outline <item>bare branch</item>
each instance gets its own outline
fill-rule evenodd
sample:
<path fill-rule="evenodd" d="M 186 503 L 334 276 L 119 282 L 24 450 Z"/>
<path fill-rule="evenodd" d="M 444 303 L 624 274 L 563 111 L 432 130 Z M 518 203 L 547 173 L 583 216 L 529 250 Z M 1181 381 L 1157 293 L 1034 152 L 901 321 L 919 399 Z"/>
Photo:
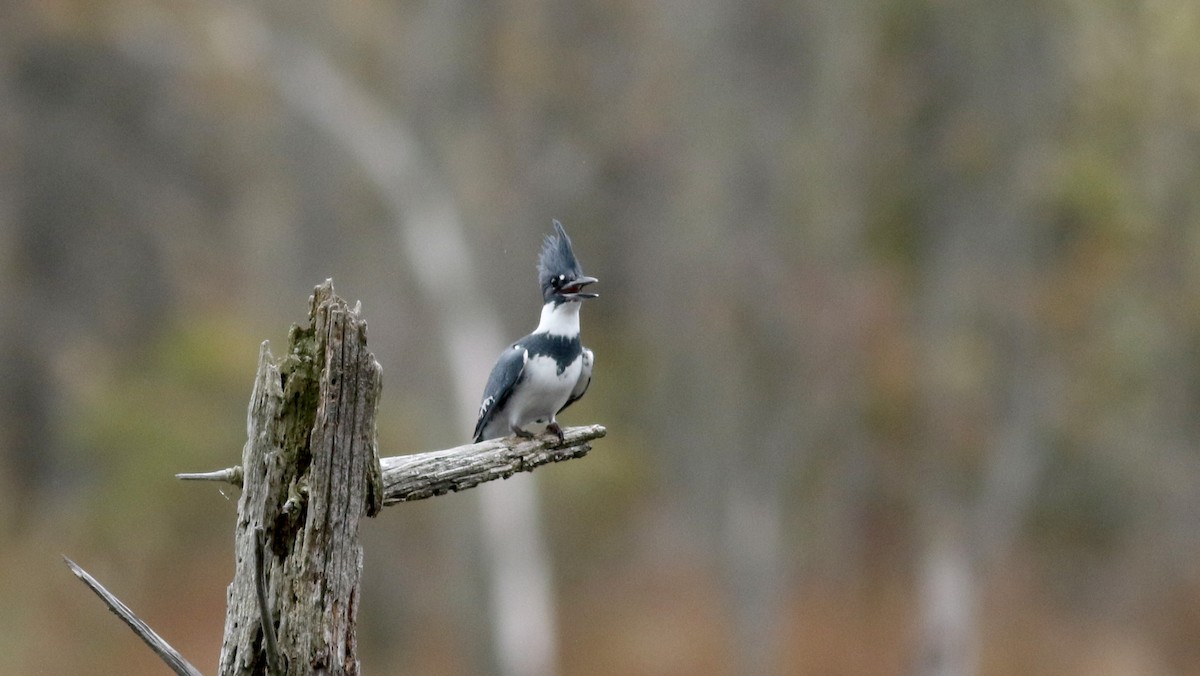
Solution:
<path fill-rule="evenodd" d="M 179 473 L 175 475 L 177 479 L 183 480 L 206 481 L 216 481 L 229 483 L 239 487 L 242 487 L 243 475 L 242 469 L 240 465 L 235 466 L 216 471 L 201 473 Z"/>
<path fill-rule="evenodd" d="M 105 588 L 89 574 L 71 560 L 64 556 L 65 561 L 73 573 L 104 601 L 111 611 L 123 621 L 179 676 L 201 676 L 200 672 L 159 636 L 143 621 L 139 618 L 122 602 Z"/>
<path fill-rule="evenodd" d="M 606 436 L 606 428 L 601 425 L 564 428 L 564 441 L 560 444 L 555 437 L 543 436 L 527 439 L 512 436 L 443 450 L 382 458 L 380 462 L 383 473 L 383 505 L 387 505 L 423 499 L 470 488 L 487 481 L 508 478 L 517 472 L 530 471 L 544 464 L 582 457 L 591 450 L 590 441 Z M 236 466 L 223 470 L 200 474 L 176 474 L 177 478 L 225 481 L 240 486 L 241 468 Z"/>
<path fill-rule="evenodd" d="M 450 492 L 468 489 L 486 481 L 507 478 L 517 472 L 528 471 L 545 464 L 585 456 L 591 449 L 591 440 L 605 436 L 606 428 L 600 425 L 565 428 L 563 443 L 550 436 L 541 436 L 530 439 L 507 437 L 445 450 L 380 459 L 383 475 L 385 505 L 433 497 Z"/>

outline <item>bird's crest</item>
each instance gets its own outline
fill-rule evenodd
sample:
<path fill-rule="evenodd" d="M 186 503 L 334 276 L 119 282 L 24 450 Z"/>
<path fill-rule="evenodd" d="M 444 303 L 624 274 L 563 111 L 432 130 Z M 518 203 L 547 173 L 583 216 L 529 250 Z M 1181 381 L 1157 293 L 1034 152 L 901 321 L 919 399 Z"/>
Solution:
<path fill-rule="evenodd" d="M 571 241 L 562 225 L 558 220 L 554 220 L 555 234 L 546 235 L 538 262 L 539 284 L 544 290 L 550 285 L 553 279 L 561 275 L 571 278 L 582 276 L 582 270 L 574 254 Z"/>

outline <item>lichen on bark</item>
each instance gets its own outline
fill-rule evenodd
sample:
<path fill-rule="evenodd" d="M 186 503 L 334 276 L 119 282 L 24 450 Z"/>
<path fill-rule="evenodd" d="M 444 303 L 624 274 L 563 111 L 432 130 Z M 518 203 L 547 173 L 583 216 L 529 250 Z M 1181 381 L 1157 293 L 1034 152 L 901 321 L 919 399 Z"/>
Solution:
<path fill-rule="evenodd" d="M 382 483 L 375 436 L 375 417 L 381 378 L 379 365 L 366 347 L 366 324 L 357 311 L 335 295 L 329 280 L 313 292 L 308 327 L 292 327 L 287 354 L 276 360 L 264 342 L 248 418 L 248 440 L 243 453 L 244 479 L 235 539 L 236 569 L 230 588 L 220 667 L 221 674 L 266 674 L 253 565 L 256 527 L 263 527 L 267 555 L 265 563 L 268 604 L 278 634 L 281 663 L 286 674 L 308 674 L 320 669 L 333 674 L 358 673 L 355 634 L 363 552 L 357 536 L 360 518 L 376 514 L 382 506 Z"/>

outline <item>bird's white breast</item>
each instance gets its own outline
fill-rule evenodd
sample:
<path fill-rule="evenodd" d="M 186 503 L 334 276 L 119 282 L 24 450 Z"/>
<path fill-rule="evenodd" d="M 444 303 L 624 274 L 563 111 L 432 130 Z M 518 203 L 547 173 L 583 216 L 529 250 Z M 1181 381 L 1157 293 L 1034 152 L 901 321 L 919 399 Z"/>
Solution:
<path fill-rule="evenodd" d="M 582 359 L 577 357 L 559 374 L 556 361 L 548 355 L 531 356 L 524 369 L 522 385 L 514 391 L 508 407 L 509 424 L 517 426 L 532 432 L 537 430 L 530 429 L 532 423 L 544 425 L 553 420 L 555 414 L 566 402 L 579 378 L 582 367 Z"/>

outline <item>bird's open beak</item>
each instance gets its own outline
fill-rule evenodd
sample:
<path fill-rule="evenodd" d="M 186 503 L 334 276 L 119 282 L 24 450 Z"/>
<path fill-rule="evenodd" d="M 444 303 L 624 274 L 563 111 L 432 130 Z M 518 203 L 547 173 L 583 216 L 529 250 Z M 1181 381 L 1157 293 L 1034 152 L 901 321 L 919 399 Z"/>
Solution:
<path fill-rule="evenodd" d="M 581 291 L 584 287 L 598 281 L 598 279 L 587 276 L 581 276 L 576 279 L 568 286 L 564 287 L 561 291 L 565 297 L 573 299 L 577 298 L 582 299 L 596 298 L 600 294 Z"/>

